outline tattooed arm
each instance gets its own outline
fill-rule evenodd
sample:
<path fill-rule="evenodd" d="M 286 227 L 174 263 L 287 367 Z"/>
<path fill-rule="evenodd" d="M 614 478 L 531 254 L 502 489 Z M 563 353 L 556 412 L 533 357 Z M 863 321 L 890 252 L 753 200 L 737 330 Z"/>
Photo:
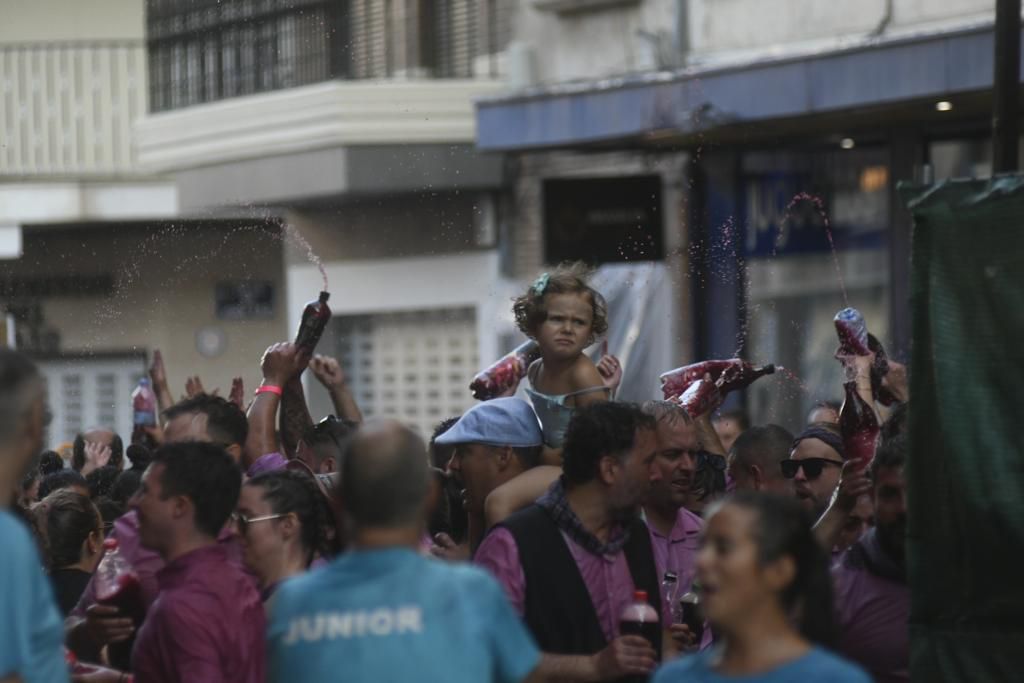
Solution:
<path fill-rule="evenodd" d="M 284 386 L 279 421 L 279 428 L 282 448 L 284 453 L 289 459 L 294 458 L 299 440 L 304 432 L 313 425 L 304 394 L 300 373 L 291 378 Z"/>

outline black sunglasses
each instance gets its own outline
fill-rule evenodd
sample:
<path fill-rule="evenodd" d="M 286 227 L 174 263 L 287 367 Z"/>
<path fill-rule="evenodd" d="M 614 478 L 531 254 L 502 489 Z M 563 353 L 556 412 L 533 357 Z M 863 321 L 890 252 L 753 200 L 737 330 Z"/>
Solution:
<path fill-rule="evenodd" d="M 843 462 L 825 458 L 807 458 L 798 460 L 788 459 L 780 461 L 780 464 L 783 476 L 788 479 L 793 479 L 796 475 L 798 470 L 802 468 L 807 479 L 811 480 L 818 479 L 827 463 L 842 468 Z"/>

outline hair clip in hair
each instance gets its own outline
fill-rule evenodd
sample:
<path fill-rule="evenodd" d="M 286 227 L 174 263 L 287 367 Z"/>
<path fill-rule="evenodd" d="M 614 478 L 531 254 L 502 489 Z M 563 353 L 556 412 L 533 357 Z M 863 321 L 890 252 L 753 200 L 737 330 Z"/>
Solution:
<path fill-rule="evenodd" d="M 535 295 L 539 296 L 543 295 L 550 281 L 550 276 L 546 271 L 536 279 L 532 285 L 531 289 Z"/>

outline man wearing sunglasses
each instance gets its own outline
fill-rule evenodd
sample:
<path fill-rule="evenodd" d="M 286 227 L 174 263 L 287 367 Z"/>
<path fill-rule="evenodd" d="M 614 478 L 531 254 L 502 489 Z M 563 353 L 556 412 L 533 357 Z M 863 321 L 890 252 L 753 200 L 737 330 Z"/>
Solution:
<path fill-rule="evenodd" d="M 780 425 L 770 424 L 751 427 L 738 437 L 730 451 L 728 462 L 728 473 L 733 482 L 735 491 L 761 491 L 790 497 L 794 496 L 792 480 L 784 475 L 779 463 L 785 461 L 791 450 L 794 439 L 791 433 Z"/>
<path fill-rule="evenodd" d="M 783 476 L 793 481 L 796 497 L 816 520 L 824 513 L 839 482 L 844 461 L 842 437 L 837 426 L 829 423 L 816 423 L 807 427 L 796 439 L 793 443 L 789 459 L 781 461 L 780 465 Z"/>

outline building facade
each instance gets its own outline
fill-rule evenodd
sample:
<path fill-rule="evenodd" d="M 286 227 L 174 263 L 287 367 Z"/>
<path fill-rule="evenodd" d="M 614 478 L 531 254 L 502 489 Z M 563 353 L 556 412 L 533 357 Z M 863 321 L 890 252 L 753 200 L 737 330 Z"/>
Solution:
<path fill-rule="evenodd" d="M 246 243 L 250 261 L 244 265 L 224 257 L 239 222 L 182 219 L 174 179 L 142 168 L 133 128 L 148 113 L 149 97 L 144 5 L 141 0 L 103 0 L 92 3 L 50 0 L 28 3 L 11 1 L 0 3 L 0 174 L 0 304 L 12 322 L 11 342 L 37 359 L 47 379 L 54 418 L 49 439 L 55 445 L 94 425 L 108 425 L 127 435 L 131 430 L 131 394 L 155 347 L 163 350 L 176 394 L 183 393 L 186 374 L 200 374 L 210 387 L 228 388 L 232 376 L 243 375 L 251 384 L 258 381 L 257 361 L 268 339 L 280 338 L 286 328 L 280 307 L 253 317 L 232 315 L 230 297 L 255 271 L 280 288 L 284 282 L 283 259 L 277 242 Z"/>
<path fill-rule="evenodd" d="M 399 417 L 427 435 L 440 420 L 461 413 L 472 402 L 467 385 L 481 364 L 504 353 L 503 341 L 511 330 L 509 280 L 503 276 L 499 246 L 502 216 L 503 159 L 475 150 L 474 99 L 503 91 L 509 3 L 498 0 L 329 0 L 239 0 L 231 3 L 149 0 L 146 27 L 151 109 L 135 126 L 140 164 L 149 172 L 172 178 L 178 193 L 181 217 L 194 220 L 272 219 L 282 227 L 284 282 L 276 289 L 280 311 L 292 329 L 306 302 L 326 287 L 335 317 L 318 351 L 339 357 L 365 414 Z M 313 385 L 308 391 L 314 415 L 331 412 L 326 395 Z"/>
<path fill-rule="evenodd" d="M 661 180 L 665 210 L 654 236 L 665 249 L 653 254 L 673 276 L 676 366 L 699 358 L 741 356 L 783 366 L 786 370 L 753 386 L 742 400 L 757 422 L 775 421 L 796 429 L 816 401 L 841 398 L 832 316 L 846 304 L 859 308 L 893 357 L 906 359 L 909 345 L 909 220 L 898 198 L 897 183 L 988 174 L 994 16 L 991 3 L 978 0 L 875 0 L 856 4 L 789 0 L 781 3 L 746 0 L 523 0 L 516 4 L 509 61 L 511 90 L 477 103 L 478 147 L 505 154 L 517 175 L 511 180 L 518 213 L 510 220 L 522 273 L 556 259 L 552 238 L 573 225 L 567 217 L 545 211 L 561 191 L 552 181 L 569 174 L 593 180 L 594 196 L 609 176 L 627 184 L 651 173 Z M 589 225 L 576 244 L 602 234 L 598 225 Z M 582 246 L 556 257 L 588 256 Z"/>

